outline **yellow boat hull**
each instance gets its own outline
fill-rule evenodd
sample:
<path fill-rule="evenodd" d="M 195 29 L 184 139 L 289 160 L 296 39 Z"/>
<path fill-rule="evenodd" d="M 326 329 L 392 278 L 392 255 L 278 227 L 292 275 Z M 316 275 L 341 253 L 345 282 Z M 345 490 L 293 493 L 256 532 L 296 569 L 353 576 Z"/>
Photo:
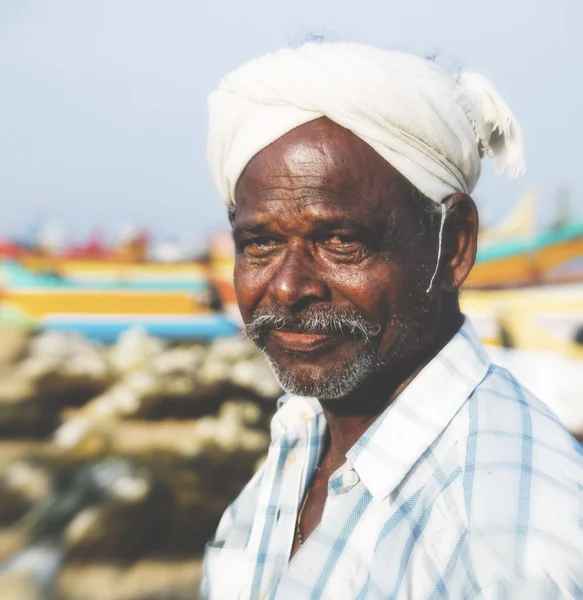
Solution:
<path fill-rule="evenodd" d="M 483 342 L 496 345 L 507 345 L 523 349 L 555 352 L 572 358 L 583 359 L 583 347 L 574 341 L 575 334 L 583 325 L 583 285 L 555 285 L 503 290 L 466 290 L 461 297 L 462 309 L 473 321 Z"/>
<path fill-rule="evenodd" d="M 552 244 L 529 253 L 518 254 L 499 258 L 484 262 L 478 262 L 471 271 L 465 285 L 469 288 L 506 287 L 511 286 L 532 284 L 540 281 L 552 279 L 552 271 L 565 262 L 583 255 L 583 237 Z"/>
<path fill-rule="evenodd" d="M 50 314 L 123 314 L 138 315 L 142 314 L 155 315 L 190 315 L 208 311 L 204 307 L 200 306 L 190 294 L 180 293 L 128 291 L 106 291 L 52 290 L 48 291 L 32 290 L 7 290 L 4 294 L 2 300 L 17 308 L 23 313 L 33 318 L 40 318 Z"/>
<path fill-rule="evenodd" d="M 165 281 L 163 280 L 197 281 L 208 278 L 208 267 L 201 263 L 172 264 L 150 263 L 129 263 L 108 261 L 86 260 L 73 260 L 50 258 L 35 256 L 27 256 L 22 259 L 22 265 L 34 272 L 44 273 L 49 272 L 54 273 L 64 278 L 73 280 L 82 279 L 105 279 L 113 281 L 145 280 Z"/>

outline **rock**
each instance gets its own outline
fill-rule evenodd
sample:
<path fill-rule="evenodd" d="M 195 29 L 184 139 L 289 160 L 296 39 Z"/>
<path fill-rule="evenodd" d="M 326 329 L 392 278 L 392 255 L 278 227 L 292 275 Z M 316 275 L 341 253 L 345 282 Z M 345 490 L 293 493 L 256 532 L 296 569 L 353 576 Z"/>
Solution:
<path fill-rule="evenodd" d="M 25 353 L 30 337 L 30 333 L 26 330 L 22 328 L 0 325 L 0 368 L 16 363 Z"/>
<path fill-rule="evenodd" d="M 110 447 L 110 436 L 107 430 L 107 424 L 95 421 L 82 416 L 78 416 L 67 421 L 56 431 L 53 439 L 56 449 L 62 453 L 71 454 L 77 459 L 91 459 L 105 454 Z"/>
<path fill-rule="evenodd" d="M 0 563 L 2 563 L 27 545 L 28 540 L 26 531 L 20 522 L 19 523 L 13 526 L 0 528 Z"/>
<path fill-rule="evenodd" d="M 32 506 L 43 498 L 49 493 L 52 483 L 50 475 L 44 466 L 33 460 L 22 459 L 15 462 L 0 476 L 0 523 L 5 524 L 12 524 L 24 515 Z"/>
<path fill-rule="evenodd" d="M 14 489 L 4 481 L 0 481 L 0 525 L 4 526 L 12 524 L 22 517 L 31 508 L 31 504 L 27 499 L 19 490 Z"/>
<path fill-rule="evenodd" d="M 13 371 L 4 373 L 0 380 L 0 401 L 9 404 L 23 402 L 35 396 L 37 392 L 36 386 L 30 378 L 23 377 Z"/>
<path fill-rule="evenodd" d="M 53 358 L 57 361 L 61 361 L 78 353 L 82 353 L 87 351 L 93 352 L 95 347 L 93 343 L 88 341 L 80 335 L 70 332 L 48 331 L 35 336 L 30 342 L 29 355 L 39 357 L 41 356 Z"/>
<path fill-rule="evenodd" d="M 186 344 L 170 347 L 136 329 L 122 337 L 115 347 L 108 350 L 69 334 L 43 334 L 32 339 L 24 356 L 0 381 L 0 432 L 30 435 L 55 431 L 51 444 L 27 442 L 27 452 L 38 452 L 39 460 L 14 458 L 0 475 L 0 523 L 20 523 L 29 539 L 18 560 L 37 556 L 26 552 L 50 545 L 67 558 L 59 599 L 92 597 L 87 587 L 75 597 L 74 578 L 93 578 L 81 563 L 104 564 L 153 561 L 187 561 L 200 554 L 225 509 L 254 473 L 269 447 L 268 422 L 280 390 L 270 370 L 249 340 L 225 339 L 208 344 Z M 169 578 L 148 582 L 129 575 L 132 569 L 119 569 L 108 574 L 120 598 L 142 600 L 175 590 L 178 597 L 193 598 L 193 587 L 170 586 Z M 35 584 L 37 580 L 24 577 L 22 585 Z M 103 598 L 103 588 L 95 590 L 96 598 Z M 56 429 L 60 417 L 65 421 Z"/>
<path fill-rule="evenodd" d="M 80 563 L 72 562 L 63 569 L 58 581 L 59 600 L 123 600 L 199 600 L 198 590 L 202 574 L 202 563 L 200 559 L 165 561 L 142 560 L 123 569 L 119 564 L 105 563 Z"/>
<path fill-rule="evenodd" d="M 87 462 L 88 451 L 84 450 L 92 436 L 98 435 L 94 424 L 76 416 L 60 429 L 55 441 L 65 453 L 54 456 L 53 488 L 28 517 L 33 539 L 40 543 L 50 539 L 61 539 L 71 556 L 100 558 L 125 557 L 165 554 L 193 555 L 201 550 L 228 504 L 253 474 L 258 461 L 265 453 L 269 444 L 269 436 L 265 430 L 266 418 L 261 408 L 254 402 L 236 400 L 226 402 L 215 417 L 204 417 L 176 430 L 180 437 L 180 445 L 155 443 L 148 434 L 148 428 L 143 429 L 141 443 L 132 442 L 125 450 L 131 449 L 132 455 L 118 456 L 104 454 L 117 451 L 114 443 L 115 435 L 103 435 L 97 459 Z"/>
<path fill-rule="evenodd" d="M 53 431 L 58 422 L 58 408 L 52 398 L 42 397 L 39 393 L 36 383 L 12 371 L 0 379 L 0 435 L 12 437 L 17 436 L 31 436 L 36 437 L 43 436 Z"/>
<path fill-rule="evenodd" d="M 79 506 L 64 530 L 64 543 L 69 553 L 112 556 L 119 555 L 133 555 L 140 550 L 141 540 L 151 536 L 148 532 L 155 524 L 142 522 L 145 512 L 153 504 L 154 494 L 154 486 L 151 473 L 147 468 L 132 460 L 117 458 L 108 458 L 90 467 L 86 467 L 76 479 L 69 494 L 77 493 Z M 80 497 L 84 490 L 87 494 L 87 506 Z"/>
<path fill-rule="evenodd" d="M 190 375 L 196 374 L 205 360 L 207 353 L 207 347 L 196 345 L 194 346 L 173 348 L 156 357 L 151 361 L 150 368 L 161 376 L 181 374 Z"/>
<path fill-rule="evenodd" d="M 43 399 L 52 399 L 57 407 L 73 404 L 81 404 L 110 385 L 112 375 L 102 349 L 74 334 L 59 332 L 48 332 L 31 339 L 28 356 L 15 367 L 13 376 L 31 386 L 35 390 L 31 395 L 42 395 Z"/>
<path fill-rule="evenodd" d="M 257 349 L 249 340 L 237 338 L 228 338 L 215 341 L 211 346 L 198 374 L 199 383 L 204 386 L 227 386 L 232 389 L 245 390 L 252 396 L 256 396 L 265 400 L 273 400 L 280 396 L 282 392 L 271 370 Z"/>
<path fill-rule="evenodd" d="M 217 449 L 228 454 L 244 453 L 257 454 L 256 459 L 266 450 L 269 444 L 269 435 L 264 431 L 253 429 L 247 426 L 257 424 L 261 417 L 261 410 L 255 405 L 248 402 L 227 402 L 221 409 L 217 417 L 206 417 L 198 420 L 193 429 L 190 450 L 192 454 L 198 454 Z"/>
<path fill-rule="evenodd" d="M 249 390 L 252 393 L 266 400 L 275 399 L 281 395 L 282 391 L 270 368 L 261 356 L 256 356 L 251 359 L 240 361 L 233 365 L 230 375 L 230 381 L 234 386 Z"/>
<path fill-rule="evenodd" d="M 166 345 L 162 340 L 149 336 L 143 327 L 135 327 L 127 330 L 121 334 L 115 346 L 110 350 L 109 357 L 109 362 L 116 373 L 121 374 L 143 367 L 147 364 L 154 358 L 159 356 L 164 352 Z"/>
<path fill-rule="evenodd" d="M 158 491 L 151 472 L 146 466 L 132 458 L 110 456 L 104 459 L 83 464 L 55 465 L 55 478 L 51 491 L 37 506 L 27 519 L 30 530 L 30 539 L 36 544 L 57 544 L 69 554 L 73 553 L 77 556 L 123 557 L 128 558 L 139 555 L 146 541 L 151 545 L 160 532 L 160 519 L 155 516 L 155 508 L 158 501 Z"/>
<path fill-rule="evenodd" d="M 47 470 L 45 465 L 33 459 L 21 459 L 10 466 L 2 478 L 6 485 L 19 493 L 31 503 L 38 502 L 49 493 L 52 483 L 51 478 Z"/>
<path fill-rule="evenodd" d="M 206 360 L 211 362 L 215 361 L 225 363 L 233 364 L 239 361 L 256 356 L 258 352 L 254 344 L 245 338 L 236 337 L 234 338 L 220 338 L 215 340 L 210 344 L 207 355 Z"/>
<path fill-rule="evenodd" d="M 224 420 L 237 421 L 247 426 L 257 426 L 261 423 L 263 415 L 263 411 L 257 404 L 243 400 L 231 400 L 223 405 L 219 413 L 218 418 Z"/>
<path fill-rule="evenodd" d="M 52 545 L 34 545 L 18 552 L 3 563 L 0 572 L 0 596 L 3 600 L 7 598 L 14 598 L 14 600 L 49 600 L 52 596 L 52 583 L 62 563 L 62 553 Z"/>
<path fill-rule="evenodd" d="M 17 572 L 4 575 L 0 574 L 0 597 L 3 600 L 48 600 L 43 589 L 35 583 L 35 581 L 26 573 Z"/>
<path fill-rule="evenodd" d="M 64 406 L 84 401 L 107 385 L 106 372 L 101 369 L 97 370 L 95 363 L 87 369 L 82 356 L 68 360 L 57 357 L 36 356 L 32 355 L 0 378 L 0 435 L 13 437 L 18 436 L 40 437 L 54 431 L 60 419 L 60 411 Z"/>
<path fill-rule="evenodd" d="M 56 369 L 61 370 L 64 377 L 70 376 L 70 378 L 83 377 L 98 381 L 106 381 L 110 373 L 103 348 L 75 334 L 58 332 L 47 332 L 38 336 L 31 341 L 28 359 L 23 362 L 20 370 L 34 379 Z"/>

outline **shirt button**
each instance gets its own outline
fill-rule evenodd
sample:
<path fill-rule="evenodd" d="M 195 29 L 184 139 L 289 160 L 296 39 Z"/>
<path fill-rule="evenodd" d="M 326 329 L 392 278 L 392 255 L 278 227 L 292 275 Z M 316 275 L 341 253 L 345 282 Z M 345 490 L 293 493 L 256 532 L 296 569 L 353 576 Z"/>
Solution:
<path fill-rule="evenodd" d="M 353 470 L 345 472 L 342 476 L 342 483 L 347 487 L 352 487 L 356 485 L 359 481 L 359 475 Z"/>

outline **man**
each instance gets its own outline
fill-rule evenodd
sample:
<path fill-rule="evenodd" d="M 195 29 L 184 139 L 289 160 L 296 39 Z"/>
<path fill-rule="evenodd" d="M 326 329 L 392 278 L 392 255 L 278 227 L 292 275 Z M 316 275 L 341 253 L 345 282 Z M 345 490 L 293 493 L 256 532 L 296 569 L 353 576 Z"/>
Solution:
<path fill-rule="evenodd" d="M 360 45 L 323 43 L 283 50 L 248 64 L 226 77 L 210 98 L 209 158 L 214 176 L 229 208 L 236 246 L 235 285 L 246 330 L 269 361 L 287 394 L 272 422 L 272 443 L 265 463 L 224 516 L 205 556 L 204 595 L 214 599 L 325 599 L 536 598 L 583 597 L 582 506 L 583 465 L 578 446 L 550 411 L 504 370 L 492 364 L 458 305 L 458 291 L 475 262 L 478 216 L 470 195 L 479 177 L 482 156 L 488 154 L 499 168 L 515 175 L 523 169 L 521 131 L 505 103 L 486 80 L 468 72 L 452 77 L 428 60 Z"/>

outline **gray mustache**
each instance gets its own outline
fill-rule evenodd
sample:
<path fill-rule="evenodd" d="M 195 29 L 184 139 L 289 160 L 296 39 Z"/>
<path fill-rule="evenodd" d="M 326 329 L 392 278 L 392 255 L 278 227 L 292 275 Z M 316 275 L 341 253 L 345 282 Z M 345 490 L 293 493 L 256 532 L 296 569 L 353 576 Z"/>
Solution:
<path fill-rule="evenodd" d="M 252 322 L 246 325 L 247 336 L 256 343 L 260 343 L 269 331 L 276 330 L 289 329 L 297 333 L 326 334 L 339 334 L 363 338 L 367 341 L 380 333 L 380 326 L 371 324 L 356 310 L 347 308 L 316 307 L 307 309 L 299 313 L 292 313 L 282 308 L 263 309 L 254 313 Z"/>

